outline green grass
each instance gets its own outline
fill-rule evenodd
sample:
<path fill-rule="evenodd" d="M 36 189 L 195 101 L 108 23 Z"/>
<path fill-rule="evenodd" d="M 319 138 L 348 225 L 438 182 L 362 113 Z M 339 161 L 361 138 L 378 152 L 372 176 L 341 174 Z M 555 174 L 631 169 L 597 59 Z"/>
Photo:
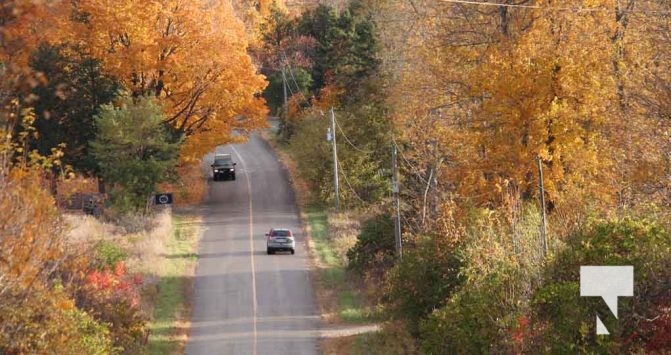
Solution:
<path fill-rule="evenodd" d="M 167 258 L 163 261 L 164 265 L 162 269 L 158 286 L 158 293 L 153 314 L 153 320 L 150 325 L 151 333 L 149 339 L 148 354 L 174 354 L 179 352 L 182 340 L 176 337 L 178 331 L 176 322 L 182 320 L 186 317 L 187 303 L 186 286 L 192 272 L 193 266 L 198 258 L 194 251 L 196 234 L 193 227 L 189 227 L 184 217 L 173 216 L 174 233 L 166 245 Z"/>
<path fill-rule="evenodd" d="M 311 232 L 313 243 L 320 261 L 326 267 L 321 270 L 320 277 L 324 283 L 324 287 L 337 290 L 338 312 L 341 319 L 347 322 L 358 323 L 369 321 L 369 312 L 362 307 L 357 296 L 353 291 L 347 281 L 346 268 L 339 259 L 330 243 L 328 236 L 328 214 L 323 206 L 312 204 L 306 207 L 306 213 Z"/>

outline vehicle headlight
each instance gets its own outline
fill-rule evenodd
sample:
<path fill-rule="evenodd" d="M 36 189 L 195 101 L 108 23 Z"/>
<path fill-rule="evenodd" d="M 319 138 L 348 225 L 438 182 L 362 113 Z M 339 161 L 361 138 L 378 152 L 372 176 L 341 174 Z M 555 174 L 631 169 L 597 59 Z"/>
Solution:
<path fill-rule="evenodd" d="M 217 171 L 218 173 L 218 169 L 214 169 L 215 174 Z"/>
<path fill-rule="evenodd" d="M 230 171 L 235 171 L 235 169 L 233 168 L 231 168 Z"/>

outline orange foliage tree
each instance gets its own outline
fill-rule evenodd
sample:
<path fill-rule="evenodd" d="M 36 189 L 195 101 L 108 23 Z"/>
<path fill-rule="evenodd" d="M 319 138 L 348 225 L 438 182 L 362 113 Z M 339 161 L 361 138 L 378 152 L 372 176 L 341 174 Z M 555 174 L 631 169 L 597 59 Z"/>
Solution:
<path fill-rule="evenodd" d="M 664 163 L 668 139 L 661 135 L 665 121 L 646 115 L 653 97 L 648 90 L 647 102 L 638 99 L 644 87 L 652 89 L 653 77 L 663 78 L 662 63 L 651 49 L 653 32 L 648 25 L 659 22 L 665 16 L 655 1 L 638 1 L 633 12 L 629 2 L 600 1 L 577 1 L 584 10 L 563 7 L 553 1 L 533 1 L 533 7 L 462 4 L 428 1 L 421 11 L 407 4 L 388 4 L 385 14 L 407 19 L 382 30 L 385 41 L 405 50 L 388 54 L 385 65 L 396 77 L 388 99 L 404 140 L 408 142 L 408 156 L 418 168 L 412 171 L 421 175 L 414 187 L 420 197 L 424 189 L 445 201 L 451 199 L 483 206 L 500 206 L 506 193 L 513 191 L 522 197 L 533 198 L 538 195 L 537 157 L 542 159 L 548 201 L 551 206 L 572 208 L 573 204 L 610 206 L 622 202 L 623 190 L 649 191 L 657 177 L 650 168 Z M 427 184 L 428 177 L 436 178 L 433 183 Z"/>
<path fill-rule="evenodd" d="M 74 1 L 74 18 L 64 39 L 79 47 L 87 49 L 93 57 L 102 59 L 106 69 L 121 80 L 126 87 L 136 95 L 153 95 L 165 101 L 165 119 L 175 128 L 175 134 L 186 136 L 186 141 L 182 149 L 182 159 L 198 159 L 217 145 L 230 142 L 233 129 L 245 132 L 264 125 L 266 112 L 264 102 L 258 95 L 266 85 L 263 77 L 259 75 L 246 51 L 247 47 L 243 25 L 226 1 L 217 1 L 204 3 L 199 1 L 160 1 L 147 3 L 127 0 L 113 3 L 100 0 Z"/>
<path fill-rule="evenodd" d="M 9 130 L 0 127 L 0 213 L 3 217 L 0 221 L 0 352 L 9 354 L 28 353 L 68 353 L 79 352 L 88 353 L 111 352 L 112 342 L 107 329 L 85 312 L 75 307 L 75 303 L 57 276 L 67 258 L 64 225 L 56 208 L 54 199 L 44 187 L 44 169 L 58 165 L 58 151 L 51 157 L 42 157 L 33 152 L 23 152 L 24 145 L 12 143 L 13 124 L 8 124 Z M 32 131 L 23 126 L 23 131 L 29 134 L 19 134 L 19 142 L 30 138 Z M 23 122 L 30 122 L 32 116 L 30 110 L 21 112 Z"/>

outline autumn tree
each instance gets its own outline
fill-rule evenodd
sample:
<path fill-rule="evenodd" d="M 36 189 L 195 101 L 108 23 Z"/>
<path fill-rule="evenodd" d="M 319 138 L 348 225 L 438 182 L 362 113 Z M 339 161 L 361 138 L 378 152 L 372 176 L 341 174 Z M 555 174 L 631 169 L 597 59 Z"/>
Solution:
<path fill-rule="evenodd" d="M 322 199 L 329 201 L 334 198 L 330 175 L 332 157 L 323 137 L 329 124 L 329 111 L 333 108 L 337 124 L 335 134 L 339 143 L 338 150 L 341 179 L 345 184 L 340 192 L 347 205 L 363 205 L 384 198 L 388 190 L 388 176 L 383 170 L 388 167 L 390 122 L 385 116 L 384 103 L 379 92 L 384 78 L 378 70 L 378 43 L 374 30 L 376 26 L 370 15 L 370 9 L 361 2 L 355 1 L 344 9 L 340 10 L 322 4 L 302 14 L 298 21 L 298 33 L 315 39 L 315 48 L 307 53 L 314 65 L 309 68 L 310 77 L 314 79 L 311 89 L 312 97 L 308 100 L 303 93 L 289 101 L 288 117 L 282 120 L 280 135 L 294 147 L 304 175 L 311 183 Z M 308 150 L 300 148 L 305 146 L 315 147 Z M 292 77 L 288 79 L 291 88 Z"/>
<path fill-rule="evenodd" d="M 549 212 L 551 237 L 555 250 L 584 223 L 586 214 L 622 214 L 650 203 L 669 203 L 663 196 L 668 190 L 668 128 L 665 116 L 666 57 L 665 24 L 668 16 L 657 1 L 574 1 L 570 6 L 551 1 L 506 1 L 474 3 L 423 1 L 409 3 L 379 2 L 384 11 L 376 19 L 389 25 L 380 28 L 385 48 L 382 66 L 391 82 L 386 100 L 395 123 L 402 172 L 403 230 L 411 237 L 427 234 L 436 239 L 446 239 L 452 217 L 463 230 L 456 238 L 466 242 L 458 248 L 467 267 L 458 272 L 472 275 L 463 290 L 445 301 L 452 305 L 436 313 L 425 326 L 433 341 L 445 338 L 446 325 L 456 342 L 477 346 L 460 348 L 467 352 L 481 351 L 492 342 L 464 339 L 464 335 L 475 333 L 496 336 L 530 321 L 524 318 L 512 319 L 528 307 L 531 294 L 543 281 L 538 272 L 543 268 L 538 215 L 538 158 L 543 169 L 546 201 L 545 209 Z M 476 326 L 476 311 L 487 315 L 496 314 L 500 322 Z M 561 318 L 576 310 L 571 304 Z M 444 349 L 442 342 L 426 351 Z M 615 232 L 604 239 L 618 238 Z"/>
<path fill-rule="evenodd" d="M 62 28 L 66 18 L 60 11 L 67 8 L 61 1 L 4 1 L 0 6 L 0 74 L 3 79 L 0 84 L 0 212 L 3 216 L 0 225 L 0 353 L 12 354 L 33 353 L 62 353 L 113 354 L 119 352 L 118 343 L 114 344 L 108 323 L 90 312 L 77 307 L 75 294 L 79 285 L 73 284 L 64 275 L 83 275 L 87 271 L 86 257 L 77 256 L 83 263 L 70 264 L 69 259 L 82 250 L 66 243 L 67 231 L 48 188 L 47 179 L 56 172 L 61 172 L 66 159 L 61 145 L 45 146 L 41 153 L 34 143 L 51 129 L 36 129 L 37 122 L 46 116 L 42 110 L 37 116 L 34 109 L 38 93 L 47 100 L 72 91 L 58 92 L 59 85 L 52 81 L 54 92 L 44 87 L 49 85 L 44 75 L 30 66 L 30 57 L 41 42 L 55 41 L 54 30 Z M 57 60 L 45 64 L 54 64 L 59 74 L 51 76 L 66 81 L 82 73 L 68 75 L 73 68 Z M 118 317 L 126 316 L 115 310 Z M 143 331 L 140 325 L 135 331 Z"/>
<path fill-rule="evenodd" d="M 181 153 L 184 159 L 199 158 L 217 145 L 229 142 L 233 129 L 245 132 L 264 125 L 266 112 L 263 100 L 258 97 L 265 86 L 264 78 L 257 73 L 247 52 L 244 27 L 227 2 L 169 1 L 146 3 L 128 1 L 110 6 L 107 1 L 74 1 L 71 31 L 68 38 L 74 45 L 86 49 L 91 56 L 102 60 L 104 69 L 117 78 L 136 96 L 153 95 L 163 102 L 165 120 L 174 130 L 174 135 L 187 137 Z"/>
<path fill-rule="evenodd" d="M 60 164 L 61 152 L 56 149 L 48 156 L 43 156 L 34 151 L 27 151 L 28 141 L 36 133 L 32 124 L 36 119 L 30 108 L 18 109 L 19 100 L 13 100 L 8 108 L 18 111 L 20 116 L 2 123 L 11 127 L 1 135 L 0 156 L 0 212 L 4 216 L 0 222 L 0 352 L 9 354 L 20 353 L 44 353 L 48 352 L 67 353 L 79 352 L 90 353 L 112 353 L 112 343 L 107 328 L 84 311 L 76 308 L 71 294 L 65 290 L 58 276 L 58 270 L 62 268 L 68 253 L 65 238 L 65 228 L 56 208 L 54 199 L 44 187 L 45 172 Z"/>
<path fill-rule="evenodd" d="M 268 10 L 266 16 L 258 28 L 260 42 L 253 50 L 254 56 L 260 64 L 260 70 L 269 79 L 269 85 L 263 93 L 271 109 L 276 110 L 284 105 L 284 97 L 286 89 L 287 99 L 296 94 L 296 100 L 300 100 L 302 104 L 308 103 L 313 82 L 311 69 L 313 63 L 312 54 L 315 43 L 314 38 L 303 35 L 298 31 L 298 19 L 291 16 L 285 8 L 273 3 Z"/>

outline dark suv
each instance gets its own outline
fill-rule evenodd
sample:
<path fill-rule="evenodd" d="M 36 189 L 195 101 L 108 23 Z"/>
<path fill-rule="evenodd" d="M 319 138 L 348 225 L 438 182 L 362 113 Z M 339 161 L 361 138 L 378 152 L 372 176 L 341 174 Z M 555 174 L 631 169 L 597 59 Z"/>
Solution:
<path fill-rule="evenodd" d="M 213 180 L 218 181 L 222 179 L 228 179 L 235 180 L 235 167 L 236 163 L 232 159 L 230 154 L 215 154 L 214 162 L 211 166 L 213 170 Z"/>

